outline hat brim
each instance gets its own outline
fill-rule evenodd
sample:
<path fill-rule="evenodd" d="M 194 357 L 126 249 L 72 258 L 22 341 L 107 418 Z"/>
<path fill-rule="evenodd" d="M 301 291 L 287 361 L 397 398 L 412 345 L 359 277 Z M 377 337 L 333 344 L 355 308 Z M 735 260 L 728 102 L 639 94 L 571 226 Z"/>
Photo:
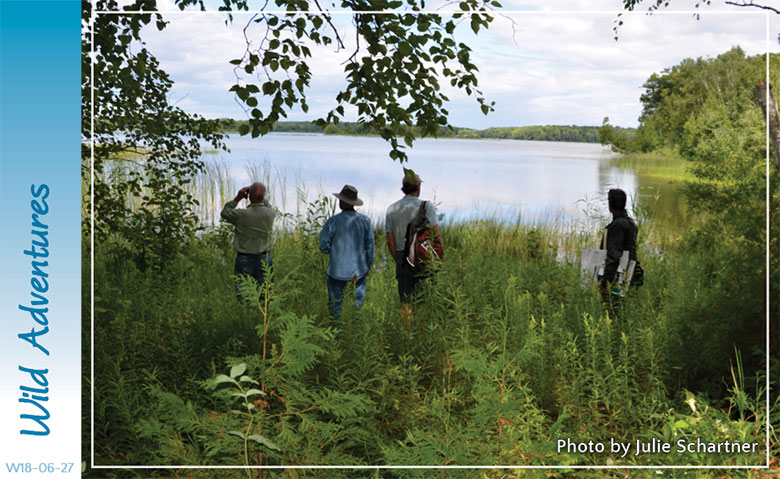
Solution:
<path fill-rule="evenodd" d="M 362 206 L 364 203 L 359 197 L 354 199 L 348 198 L 344 196 L 339 193 L 333 193 L 334 196 L 344 202 L 354 206 Z"/>

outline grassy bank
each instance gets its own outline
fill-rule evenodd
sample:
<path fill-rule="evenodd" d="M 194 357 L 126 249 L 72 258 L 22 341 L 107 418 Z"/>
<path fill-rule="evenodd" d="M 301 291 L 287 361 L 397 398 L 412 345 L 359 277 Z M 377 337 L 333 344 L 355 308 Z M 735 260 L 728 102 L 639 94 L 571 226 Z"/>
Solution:
<path fill-rule="evenodd" d="M 107 242 L 96 249 L 95 320 L 95 459 L 97 464 L 280 464 L 315 465 L 422 464 L 438 465 L 759 464 L 764 462 L 765 415 L 761 381 L 751 349 L 739 351 L 746 368 L 729 362 L 735 337 L 761 335 L 762 329 L 740 331 L 723 324 L 716 329 L 698 319 L 724 307 L 720 287 L 698 271 L 712 259 L 691 252 L 641 256 L 648 280 L 611 313 L 594 287 L 582 285 L 577 264 L 557 261 L 560 239 L 553 233 L 517 225 L 475 222 L 445 227 L 446 258 L 435 278 L 422 289 L 411 332 L 401 328 L 394 272 L 380 231 L 376 231 L 377 256 L 364 307 L 358 311 L 345 299 L 342 329 L 329 329 L 325 275 L 327 258 L 316 249 L 318 212 L 312 209 L 308 223 L 277 236 L 274 251 L 274 279 L 259 303 L 248 306 L 237 301 L 232 277 L 231 231 L 220 227 L 182 246 L 180 255 L 157 272 L 142 271 L 118 244 Z M 652 453 L 622 457 L 609 453 L 609 441 L 635 442 L 694 440 L 757 442 L 756 454 Z M 509 472 L 526 477 L 572 477 L 572 470 L 557 469 L 540 471 L 437 470 L 436 477 L 504 477 Z M 175 477 L 250 477 L 244 470 L 150 472 Z M 605 453 L 557 450 L 558 440 L 608 444 Z M 263 477 L 325 477 L 322 470 L 264 470 Z M 431 477 L 432 470 L 371 470 L 372 477 Z M 753 471 L 709 471 L 705 477 L 761 477 Z M 577 471 L 577 477 L 626 477 L 626 471 Z M 327 477 L 366 477 L 370 471 L 327 470 Z M 662 477 L 700 477 L 697 471 L 669 470 Z M 121 471 L 89 472 L 95 477 L 140 475 Z M 630 477 L 661 477 L 652 471 L 634 470 Z M 774 455 L 779 444 L 772 433 Z"/>
<path fill-rule="evenodd" d="M 636 153 L 629 153 L 618 156 L 613 161 L 613 165 L 634 170 L 640 176 L 673 182 L 677 182 L 687 180 L 693 180 L 694 176 L 689 172 L 689 165 L 686 161 L 673 151 L 669 150 L 663 150 L 644 153 L 640 152 Z"/>

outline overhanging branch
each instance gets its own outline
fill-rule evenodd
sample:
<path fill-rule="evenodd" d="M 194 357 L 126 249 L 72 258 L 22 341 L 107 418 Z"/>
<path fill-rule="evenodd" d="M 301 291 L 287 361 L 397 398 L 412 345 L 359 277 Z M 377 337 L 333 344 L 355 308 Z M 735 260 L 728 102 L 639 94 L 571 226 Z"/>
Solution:
<path fill-rule="evenodd" d="M 762 9 L 770 11 L 780 15 L 780 9 L 773 7 L 760 4 L 757 4 L 752 1 L 747 1 L 743 0 L 740 2 L 726 0 L 725 2 L 726 4 L 740 7 L 753 7 Z"/>

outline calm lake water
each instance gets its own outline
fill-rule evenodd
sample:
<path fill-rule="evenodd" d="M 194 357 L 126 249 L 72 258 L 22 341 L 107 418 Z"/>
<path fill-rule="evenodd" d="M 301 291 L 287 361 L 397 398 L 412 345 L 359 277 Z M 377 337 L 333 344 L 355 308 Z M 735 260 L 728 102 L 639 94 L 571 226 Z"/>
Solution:
<path fill-rule="evenodd" d="M 409 151 L 409 161 L 404 166 L 414 169 L 423 179 L 421 198 L 435 201 L 439 213 L 448 221 L 488 218 L 532 224 L 577 224 L 607 217 L 606 192 L 615 186 L 624 189 L 630 198 L 653 196 L 658 197 L 662 186 L 664 200 L 673 216 L 678 208 L 674 190 L 657 182 L 645 181 L 633 170 L 614 166 L 611 152 L 599 144 L 502 140 L 421 139 Z M 228 190 L 229 200 L 237 189 L 257 179 L 268 184 L 271 201 L 285 212 L 294 215 L 303 213 L 307 203 L 339 191 L 344 184 L 354 184 L 365 204 L 359 210 L 381 223 L 386 208 L 403 195 L 400 189 L 403 172 L 402 165 L 388 157 L 389 146 L 381 138 L 275 133 L 256 139 L 231 134 L 227 140 L 230 152 L 203 155 L 208 162 L 219 164 L 222 170 L 221 190 Z"/>

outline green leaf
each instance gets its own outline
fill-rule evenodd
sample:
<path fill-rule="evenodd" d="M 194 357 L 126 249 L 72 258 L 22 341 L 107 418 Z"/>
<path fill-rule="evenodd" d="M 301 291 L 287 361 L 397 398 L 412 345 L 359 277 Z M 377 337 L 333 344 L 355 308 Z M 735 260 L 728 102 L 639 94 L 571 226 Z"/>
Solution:
<path fill-rule="evenodd" d="M 248 397 L 254 395 L 259 395 L 257 394 L 264 396 L 266 395 L 266 393 L 258 389 L 253 389 L 255 388 L 248 390 L 245 395 Z"/>
<path fill-rule="evenodd" d="M 245 363 L 241 363 L 241 364 L 236 365 L 231 368 L 230 375 L 231 378 L 235 378 L 241 375 L 246 371 L 247 367 Z"/>
<path fill-rule="evenodd" d="M 231 382 L 235 383 L 234 379 L 231 378 L 225 375 L 218 375 L 215 380 L 216 384 L 219 384 L 227 382 Z M 241 125 L 244 126 L 246 125 Z"/>
<path fill-rule="evenodd" d="M 241 124 L 243 125 L 240 125 L 238 130 L 240 135 L 245 135 L 249 132 L 250 128 L 249 125 L 245 124 Z M 228 377 L 226 376 L 222 375 L 224 376 L 222 377 Z"/>
<path fill-rule="evenodd" d="M 247 437 L 247 439 L 254 441 L 267 447 L 274 450 L 279 451 L 279 447 L 269 440 L 263 436 L 258 434 L 254 434 Z"/>
<path fill-rule="evenodd" d="M 257 106 L 258 102 L 258 100 L 254 97 L 250 97 L 246 100 L 246 104 L 250 107 L 254 107 Z"/>
<path fill-rule="evenodd" d="M 233 59 L 235 60 L 231 60 L 229 63 L 233 65 L 240 65 L 242 61 L 241 59 Z"/>
<path fill-rule="evenodd" d="M 480 28 L 480 23 L 477 16 L 473 16 L 471 22 L 471 29 L 475 32 L 473 33 L 478 33 Z"/>
<path fill-rule="evenodd" d="M 234 431 L 228 431 L 228 434 L 236 436 L 242 439 L 246 438 L 245 437 L 244 433 L 241 433 L 243 432 L 232 430 Z"/>
<path fill-rule="evenodd" d="M 244 382 L 249 382 L 253 384 L 258 384 L 258 381 L 255 380 L 248 376 L 244 375 L 239 380 L 239 381 Z"/>

